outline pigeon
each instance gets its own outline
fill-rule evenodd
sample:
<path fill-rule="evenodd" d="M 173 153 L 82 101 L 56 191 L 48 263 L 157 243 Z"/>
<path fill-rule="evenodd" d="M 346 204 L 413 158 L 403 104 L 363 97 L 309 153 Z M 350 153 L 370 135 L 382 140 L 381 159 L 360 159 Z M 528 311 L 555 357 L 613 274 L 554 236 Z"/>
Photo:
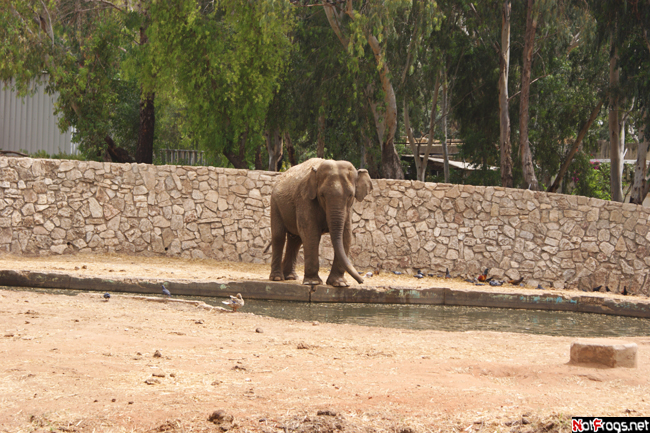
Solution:
<path fill-rule="evenodd" d="M 365 276 L 366 277 L 370 278 L 371 277 L 373 276 L 373 272 L 370 271 L 366 273 Z"/>
<path fill-rule="evenodd" d="M 435 274 L 431 273 L 428 273 L 428 277 L 435 277 Z"/>
<path fill-rule="evenodd" d="M 233 312 L 236 312 L 238 308 L 243 307 L 245 303 L 240 293 L 238 293 L 237 296 L 230 296 L 230 300 L 224 301 L 222 301 L 223 304 L 228 305 L 232 308 Z"/>
<path fill-rule="evenodd" d="M 111 296 L 110 293 L 106 292 L 105 294 L 104 292 L 103 298 L 106 300 L 104 301 L 108 301 L 109 300 Z"/>
<path fill-rule="evenodd" d="M 490 280 L 489 283 L 490 286 L 499 286 L 503 285 L 503 282 L 501 281 L 494 280 Z"/>
<path fill-rule="evenodd" d="M 448 279 L 453 277 L 451 275 L 448 268 L 446 268 L 446 272 L 445 277 L 446 278 Z"/>
<path fill-rule="evenodd" d="M 598 286 L 592 289 L 593 292 L 599 292 L 602 287 L 602 285 L 601 285 L 599 286 Z"/>
<path fill-rule="evenodd" d="M 171 295 L 170 291 L 166 288 L 164 284 L 162 286 L 162 294 L 166 296 L 170 297 Z"/>
<path fill-rule="evenodd" d="M 424 277 L 424 275 L 419 273 L 417 274 L 415 274 L 414 277 L 420 279 Z"/>
<path fill-rule="evenodd" d="M 544 290 L 544 286 L 543 288 L 540 282 L 536 288 L 536 289 L 543 290 Z"/>
<path fill-rule="evenodd" d="M 392 272 L 396 275 L 402 275 L 402 272 L 398 271 L 397 271 Z"/>

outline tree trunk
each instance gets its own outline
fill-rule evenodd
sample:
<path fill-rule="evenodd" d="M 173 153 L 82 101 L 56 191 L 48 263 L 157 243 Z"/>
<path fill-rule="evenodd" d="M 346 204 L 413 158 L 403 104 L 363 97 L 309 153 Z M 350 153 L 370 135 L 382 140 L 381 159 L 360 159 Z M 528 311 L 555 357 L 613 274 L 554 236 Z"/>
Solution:
<path fill-rule="evenodd" d="M 414 157 L 414 161 L 416 169 L 416 173 L 417 179 L 420 179 L 423 168 L 423 164 L 426 168 L 426 162 L 421 159 L 421 154 L 420 149 L 421 147 L 420 142 L 416 142 L 414 138 L 410 124 L 409 113 L 408 99 L 405 95 L 403 106 L 404 126 L 406 133 L 406 137 Z"/>
<path fill-rule="evenodd" d="M 262 146 L 258 145 L 256 149 L 254 162 L 255 170 L 264 170 L 264 166 L 262 162 L 261 153 Z"/>
<path fill-rule="evenodd" d="M 430 116 L 430 121 L 428 143 L 427 147 L 425 151 L 423 160 L 422 169 L 421 173 L 418 173 L 418 179 L 423 182 L 426 181 L 426 176 L 428 160 L 430 154 L 433 147 L 435 130 L 436 116 L 440 83 L 440 73 L 436 73 L 436 80 L 434 86 L 434 92 Z"/>
<path fill-rule="evenodd" d="M 124 148 L 118 147 L 110 136 L 106 135 L 104 139 L 107 144 L 107 148 L 106 150 L 112 161 L 118 163 L 131 163 L 136 162 L 129 154 Z"/>
<path fill-rule="evenodd" d="M 141 163 L 152 164 L 153 160 L 153 146 L 154 138 L 155 116 L 154 100 L 155 96 L 154 92 L 146 93 L 143 92 L 141 97 L 140 106 L 140 127 L 138 144 L 136 152 L 136 162 Z"/>
<path fill-rule="evenodd" d="M 520 102 L 520 154 L 524 180 L 528 189 L 535 190 L 539 190 L 538 181 L 535 174 L 529 140 L 528 139 L 529 105 L 530 83 L 535 34 L 537 25 L 537 14 L 533 12 L 534 4 L 535 0 L 528 0 L 523 62 Z"/>
<path fill-rule="evenodd" d="M 269 162 L 268 171 L 279 171 L 283 155 L 283 146 L 282 137 L 277 127 L 272 129 L 267 131 L 265 135 L 266 137 L 267 148 L 269 156 Z"/>
<path fill-rule="evenodd" d="M 620 140 L 621 131 L 620 126 L 620 115 L 619 111 L 620 103 L 620 97 L 618 93 L 619 77 L 618 56 L 617 49 L 614 44 L 614 34 L 611 38 L 610 65 L 609 84 L 610 85 L 609 106 L 608 120 L 610 144 L 610 159 L 611 163 L 610 174 L 610 184 L 612 201 L 623 202 L 622 179 L 623 164 L 622 151 L 622 146 Z"/>
<path fill-rule="evenodd" d="M 500 55 L 499 103 L 500 125 L 500 147 L 501 169 L 501 179 L 503 187 L 513 187 L 512 161 L 511 152 L 508 92 L 509 59 L 510 55 L 510 27 L 511 5 L 510 0 L 505 0 L 503 5 L 502 18 L 502 25 Z"/>
<path fill-rule="evenodd" d="M 384 111 L 380 117 L 376 109 L 377 103 L 369 102 L 373 111 L 381 149 L 381 164 L 383 177 L 393 179 L 404 179 L 404 173 L 401 167 L 400 159 L 394 145 L 394 137 L 397 127 L 397 109 L 395 93 L 390 78 L 390 74 L 385 56 L 376 37 L 368 33 L 366 37 L 375 57 L 377 65 L 381 67 L 379 71 L 384 97 Z M 352 8 L 346 8 L 344 12 L 339 12 L 332 3 L 323 2 L 323 7 L 330 25 L 346 51 L 349 43 L 348 38 L 344 35 L 340 25 L 343 13 L 347 13 L 350 19 L 354 20 L 355 18 Z M 369 94 L 365 95 L 370 99 Z"/>
<path fill-rule="evenodd" d="M 640 204 L 641 206 L 648 192 L 648 187 L 649 183 L 646 177 L 647 168 L 646 165 L 646 161 L 648 149 L 648 135 L 645 130 L 648 126 L 648 113 L 647 109 L 644 109 L 643 116 L 643 120 L 639 139 L 633 186 L 630 198 L 630 203 Z"/>
<path fill-rule="evenodd" d="M 592 111 L 590 117 L 581 129 L 576 139 L 572 148 L 567 155 L 552 185 L 546 190 L 549 192 L 557 192 L 564 176 L 573 158 L 577 152 L 586 134 L 598 115 L 604 102 L 602 99 Z"/>
<path fill-rule="evenodd" d="M 144 89 L 141 93 L 140 108 L 140 127 L 138 143 L 136 153 L 136 162 L 150 164 L 153 162 L 153 150 L 155 119 L 155 109 L 154 102 L 155 96 L 154 92 L 145 92 Z M 146 35 L 146 26 L 140 27 L 140 44 L 143 45 L 147 43 L 148 39 Z"/>
<path fill-rule="evenodd" d="M 285 147 L 286 147 L 290 165 L 293 166 L 297 165 L 297 163 L 295 153 L 295 149 L 292 143 L 290 136 L 288 132 L 285 132 L 284 137 L 285 143 Z"/>
<path fill-rule="evenodd" d="M 248 131 L 247 131 L 240 135 L 239 142 L 239 146 L 236 154 L 233 148 L 235 143 L 230 142 L 228 147 L 223 150 L 224 155 L 233 166 L 234 168 L 241 169 L 249 169 L 248 164 L 245 157 L 246 144 Z"/>
<path fill-rule="evenodd" d="M 442 144 L 443 164 L 444 183 L 450 183 L 448 145 L 447 143 L 448 139 L 448 130 L 447 125 L 449 100 L 448 75 L 447 77 L 446 65 L 443 74 L 443 79 L 442 116 L 443 138 Z"/>
<path fill-rule="evenodd" d="M 324 158 L 325 138 L 324 140 L 325 128 L 325 117 L 322 113 L 318 117 L 318 128 L 317 151 L 317 158 Z"/>

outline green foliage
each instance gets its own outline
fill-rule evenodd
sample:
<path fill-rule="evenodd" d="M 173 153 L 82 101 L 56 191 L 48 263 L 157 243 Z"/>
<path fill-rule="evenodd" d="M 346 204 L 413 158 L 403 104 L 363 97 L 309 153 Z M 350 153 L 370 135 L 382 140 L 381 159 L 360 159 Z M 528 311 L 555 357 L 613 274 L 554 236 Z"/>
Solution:
<path fill-rule="evenodd" d="M 284 2 L 269 0 L 251 2 L 244 0 L 223 0 L 204 5 L 190 0 L 178 1 L 152 1 L 150 12 L 152 21 L 148 31 L 151 49 L 156 52 L 152 68 L 159 86 L 177 89 L 177 95 L 182 104 L 192 137 L 200 147 L 220 152 L 236 144 L 245 132 L 254 144 L 259 144 L 268 107 L 279 84 L 279 78 L 284 70 L 290 48 L 288 33 L 292 23 L 291 10 Z"/>
<path fill-rule="evenodd" d="M 13 79 L 16 87 L 21 94 L 29 94 L 33 81 L 46 82 L 48 94 L 57 94 L 56 113 L 61 114 L 59 126 L 62 131 L 74 128 L 73 140 L 80 144 L 79 148 L 88 158 L 100 158 L 105 145 L 104 137 L 115 132 L 117 144 L 128 148 L 133 146 L 133 122 L 125 117 L 131 116 L 137 104 L 134 94 L 134 83 L 124 80 L 121 74 L 121 64 L 127 54 L 124 46 L 130 47 L 133 40 L 132 35 L 125 31 L 123 19 L 125 15 L 113 8 L 88 6 L 81 11 L 69 0 L 42 2 L 34 0 L 5 1 L 0 13 L 0 79 L 6 81 Z"/>

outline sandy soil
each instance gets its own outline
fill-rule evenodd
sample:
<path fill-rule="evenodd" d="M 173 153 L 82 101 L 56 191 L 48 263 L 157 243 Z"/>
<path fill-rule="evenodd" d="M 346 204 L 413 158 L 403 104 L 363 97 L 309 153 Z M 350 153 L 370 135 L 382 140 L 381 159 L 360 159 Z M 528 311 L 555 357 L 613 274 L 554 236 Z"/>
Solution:
<path fill-rule="evenodd" d="M 569 431 L 571 415 L 650 416 L 650 337 L 625 338 L 638 344 L 638 369 L 608 369 L 568 365 L 571 338 L 506 333 L 417 331 L 279 320 L 245 313 L 211 312 L 190 304 L 150 302 L 127 295 L 114 295 L 106 303 L 99 294 L 82 294 L 74 297 L 13 290 L 0 290 L 0 431 L 115 431 L 213 431 L 308 432 L 331 433 L 340 431 L 413 433 L 435 431 Z M 110 275 L 165 278 L 230 279 L 266 279 L 269 266 L 117 256 L 80 256 L 28 259 L 1 256 L 0 268 Z M 460 280 L 419 280 L 407 276 L 381 275 L 371 279 L 378 284 L 437 286 L 468 285 Z M 216 424 L 207 420 L 218 409 L 228 416 Z"/>

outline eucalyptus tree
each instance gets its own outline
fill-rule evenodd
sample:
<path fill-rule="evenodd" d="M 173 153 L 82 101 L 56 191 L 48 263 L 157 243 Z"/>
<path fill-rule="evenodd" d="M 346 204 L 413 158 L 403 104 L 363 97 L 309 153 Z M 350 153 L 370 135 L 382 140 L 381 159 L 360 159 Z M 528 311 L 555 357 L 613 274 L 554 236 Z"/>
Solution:
<path fill-rule="evenodd" d="M 374 58 L 378 77 L 374 81 L 360 90 L 367 100 L 374 119 L 375 131 L 381 151 L 381 165 L 383 177 L 400 179 L 404 176 L 395 144 L 395 136 L 398 129 L 398 110 L 395 83 L 396 76 L 413 58 L 408 55 L 398 64 L 391 63 L 391 44 L 398 38 L 395 17 L 408 15 L 415 5 L 422 11 L 417 25 L 408 28 L 412 40 L 417 42 L 423 35 L 423 29 L 431 28 L 437 20 L 438 11 L 435 2 L 399 0 L 384 1 L 374 0 L 368 1 L 343 0 L 334 2 L 324 2 L 323 7 L 332 28 L 343 48 L 350 56 L 353 62 L 359 62 L 369 54 Z"/>
<path fill-rule="evenodd" d="M 150 46 L 157 54 L 152 60 L 158 86 L 175 87 L 186 108 L 186 115 L 192 131 L 201 146 L 223 154 L 235 168 L 248 168 L 253 167 L 256 153 L 265 140 L 266 122 L 269 107 L 285 70 L 291 46 L 289 32 L 293 24 L 291 5 L 285 2 L 270 0 L 251 1 L 245 0 L 225 0 L 198 2 L 194 0 L 157 0 L 150 5 L 151 23 L 147 31 Z"/>
<path fill-rule="evenodd" d="M 0 10 L 0 79 L 6 83 L 11 83 L 24 95 L 30 92 L 35 81 L 44 83 L 48 93 L 58 95 L 55 106 L 57 112 L 61 114 L 59 125 L 63 131 L 73 126 L 75 132 L 72 139 L 80 143 L 80 149 L 90 157 L 100 158 L 107 149 L 114 159 L 122 162 L 132 160 L 129 153 L 117 146 L 126 142 L 115 143 L 114 136 L 133 137 L 132 133 L 118 133 L 120 120 L 116 119 L 120 106 L 133 105 L 132 93 L 137 91 L 137 81 L 125 79 L 122 62 L 131 55 L 138 42 L 137 22 L 133 15 L 116 9 L 109 4 L 89 2 L 82 7 L 72 1 L 3 0 Z M 145 145 L 140 141 L 137 147 Z"/>

